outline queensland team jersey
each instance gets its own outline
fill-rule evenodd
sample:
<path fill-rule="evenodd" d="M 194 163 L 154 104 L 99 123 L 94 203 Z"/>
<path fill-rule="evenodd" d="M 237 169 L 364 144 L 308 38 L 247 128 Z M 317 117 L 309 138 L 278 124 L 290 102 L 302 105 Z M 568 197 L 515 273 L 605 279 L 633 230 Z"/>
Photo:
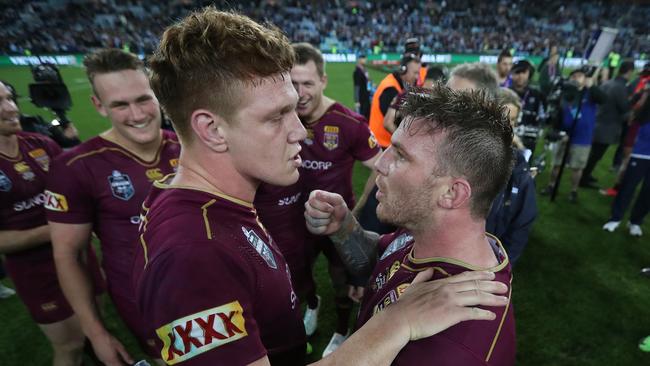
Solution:
<path fill-rule="evenodd" d="M 40 134 L 24 132 L 17 132 L 18 148 L 17 154 L 9 156 L 0 153 L 0 230 L 29 230 L 47 224 L 44 206 L 47 197 L 44 193 L 46 178 L 52 159 L 61 153 L 61 149 L 54 141 Z M 6 254 L 6 268 L 13 281 L 17 292 L 33 319 L 40 324 L 59 323 L 74 314 L 63 294 L 58 282 L 51 243 L 47 242 L 36 247 L 12 253 Z M 93 249 L 89 247 L 85 260 L 87 269 L 91 272 L 97 295 L 103 291 L 103 285 Z"/>
<path fill-rule="evenodd" d="M 337 102 L 332 105 L 318 121 L 306 126 L 307 132 L 307 138 L 301 142 L 302 150 L 300 154 L 303 160 L 300 175 L 304 183 L 305 193 L 308 197 L 310 190 L 319 189 L 337 193 L 343 196 L 348 206 L 353 209 L 355 203 L 353 194 L 352 179 L 354 160 L 365 161 L 372 158 L 381 151 L 374 136 L 371 132 L 364 117 L 354 112 Z"/>
<path fill-rule="evenodd" d="M 12 158 L 0 153 L 0 230 L 25 230 L 48 224 L 43 207 L 46 198 L 44 192 L 46 179 L 50 164 L 54 157 L 60 154 L 62 150 L 54 141 L 42 135 L 25 132 L 16 133 L 18 140 L 18 154 Z"/>
<path fill-rule="evenodd" d="M 496 319 L 492 321 L 468 321 L 460 323 L 431 337 L 408 343 L 400 352 L 392 365 L 497 365 L 502 366 L 515 365 L 515 326 L 513 309 L 510 303 L 506 307 L 496 307 L 488 309 L 496 313 Z M 396 302 L 418 273 L 428 268 L 434 268 L 433 280 L 447 277 L 470 270 L 478 270 L 458 260 L 447 258 L 416 259 L 412 256 L 413 238 L 408 231 L 401 229 L 393 233 L 382 236 L 378 245 L 380 257 L 366 288 L 366 292 L 361 306 L 357 325 L 358 329 L 376 313 Z M 499 262 L 496 267 L 487 269 L 496 273 L 495 280 L 504 283 L 511 289 L 511 268 L 505 251 L 497 239 L 488 234 L 488 239 Z M 511 298 L 511 290 L 507 297 Z"/>
<path fill-rule="evenodd" d="M 313 253 L 312 245 L 308 245 L 308 238 L 304 215 L 304 203 L 308 197 L 303 191 L 301 181 L 287 187 L 273 186 L 262 182 L 256 193 L 254 204 L 261 221 L 267 229 L 288 263 L 292 277 L 292 284 L 299 297 L 304 297 L 315 289 L 311 265 Z"/>
<path fill-rule="evenodd" d="M 131 297 L 130 280 L 130 270 L 135 249 L 134 241 L 137 237 L 140 211 L 142 203 L 147 195 L 153 181 L 173 172 L 178 163 L 180 146 L 174 133 L 163 131 L 163 138 L 158 152 L 152 161 L 144 161 L 119 145 L 98 136 L 62 154 L 53 162 L 51 172 L 47 184 L 47 219 L 53 222 L 71 224 L 93 223 L 93 230 L 101 242 L 103 258 L 102 265 L 106 273 L 109 289 L 112 294 L 117 293 L 124 297 Z"/>
<path fill-rule="evenodd" d="M 299 364 L 304 356 L 305 335 L 297 299 L 291 285 L 289 268 L 277 246 L 260 221 L 252 204 L 217 192 L 210 192 L 156 182 L 143 207 L 144 217 L 133 270 L 133 280 L 139 312 L 148 326 L 154 329 L 160 341 L 162 359 L 169 364 L 198 365 L 245 365 L 268 355 L 271 360 L 283 354 L 294 353 L 296 358 L 287 364 Z"/>

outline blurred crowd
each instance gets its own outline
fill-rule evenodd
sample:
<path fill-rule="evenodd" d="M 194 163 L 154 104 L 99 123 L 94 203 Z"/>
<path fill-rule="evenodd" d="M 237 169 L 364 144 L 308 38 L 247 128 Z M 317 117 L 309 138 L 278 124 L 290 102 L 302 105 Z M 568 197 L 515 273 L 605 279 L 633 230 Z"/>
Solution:
<path fill-rule="evenodd" d="M 569 51 L 579 57 L 592 31 L 604 26 L 619 28 L 619 33 L 614 50 L 626 57 L 639 58 L 650 48 L 649 29 L 650 6 L 608 1 L 546 1 L 542 7 L 537 2 L 517 0 L 479 1 L 475 0 L 379 1 L 318 1 L 274 0 L 239 2 L 220 1 L 180 0 L 165 2 L 149 2 L 134 0 L 63 2 L 55 3 L 19 1 L 0 14 L 3 26 L 0 30 L 0 54 L 21 54 L 84 53 L 99 47 L 126 48 L 138 53 L 152 53 L 164 28 L 190 11 L 211 3 L 222 9 L 233 7 L 259 21 L 268 21 L 278 26 L 294 41 L 303 41 L 318 45 L 324 51 L 351 52 L 400 52 L 399 46 L 406 38 L 415 37 L 421 39 L 424 52 L 475 53 L 497 53 L 503 49 L 512 49 L 520 55 L 547 55 L 551 44 L 558 44 L 561 51 Z"/>

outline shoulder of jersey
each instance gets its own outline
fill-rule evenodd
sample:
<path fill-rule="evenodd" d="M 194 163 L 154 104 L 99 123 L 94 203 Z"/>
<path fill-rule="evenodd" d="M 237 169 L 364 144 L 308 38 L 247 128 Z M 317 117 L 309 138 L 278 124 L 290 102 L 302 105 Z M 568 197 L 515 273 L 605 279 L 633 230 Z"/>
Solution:
<path fill-rule="evenodd" d="M 358 124 L 361 123 L 365 123 L 365 117 L 357 113 L 338 102 L 337 101 L 329 113 L 342 117 L 346 120 L 348 120 Z"/>
<path fill-rule="evenodd" d="M 31 132 L 21 131 L 17 133 L 18 138 L 24 140 L 32 140 L 40 141 L 45 143 L 49 143 L 50 142 L 56 144 L 51 138 L 42 134 Z"/>
<path fill-rule="evenodd" d="M 163 130 L 163 140 L 177 144 L 179 143 L 178 137 L 177 136 L 175 132 L 167 130 Z"/>
<path fill-rule="evenodd" d="M 98 136 L 96 136 L 70 149 L 65 151 L 60 155 L 55 160 L 65 162 L 64 165 L 69 165 L 74 162 L 83 160 L 85 157 L 94 155 L 93 152 L 96 152 L 106 145 L 102 142 L 106 140 L 104 140 Z"/>

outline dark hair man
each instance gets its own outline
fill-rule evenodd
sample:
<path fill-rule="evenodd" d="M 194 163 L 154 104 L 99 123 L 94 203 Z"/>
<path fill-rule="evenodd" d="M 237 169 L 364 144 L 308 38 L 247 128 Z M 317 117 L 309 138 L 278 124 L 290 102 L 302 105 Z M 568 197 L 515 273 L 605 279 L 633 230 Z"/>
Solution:
<path fill-rule="evenodd" d="M 293 50 L 286 37 L 276 28 L 259 25 L 247 17 L 209 8 L 193 13 L 165 30 L 158 49 L 151 59 L 152 86 L 177 130 L 183 147 L 177 174 L 155 184 L 144 205 L 145 214 L 133 270 L 133 277 L 140 316 L 159 336 L 161 353 L 167 364 L 202 365 L 210 364 L 241 365 L 298 365 L 304 361 L 305 333 L 286 261 L 273 240 L 259 220 L 252 203 L 259 182 L 283 186 L 294 184 L 299 176 L 301 142 L 307 134 L 296 113 L 299 98 L 289 76 L 294 62 Z M 422 284 L 425 274 L 404 295 L 390 314 L 379 314 L 320 363 L 336 365 L 376 364 L 390 362 L 409 339 L 419 339 L 469 317 L 464 312 L 475 314 L 470 318 L 489 319 L 495 314 L 479 309 L 457 308 L 474 303 L 504 304 L 504 300 L 485 293 L 474 296 L 459 295 L 468 290 L 484 289 L 499 293 L 503 287 L 488 281 L 475 283 L 464 281 L 459 285 L 445 283 L 446 291 L 457 305 L 447 306 L 453 312 L 438 311 L 442 302 L 425 301 L 440 290 L 439 283 Z M 470 272 L 459 279 L 492 277 Z M 432 315 L 437 315 L 442 323 L 432 322 Z M 473 297 L 473 301 L 459 301 L 460 297 Z M 414 300 L 428 292 L 420 303 Z"/>
<path fill-rule="evenodd" d="M 357 58 L 357 63 L 353 75 L 353 84 L 354 90 L 353 92 L 356 112 L 364 116 L 368 120 L 370 116 L 370 93 L 369 86 L 370 80 L 368 72 L 365 66 L 367 61 L 367 56 L 364 54 L 360 54 Z"/>
<path fill-rule="evenodd" d="M 513 64 L 513 59 L 512 55 L 509 50 L 504 49 L 500 53 L 497 58 L 496 71 L 497 69 L 497 80 L 500 87 L 510 87 L 512 83 L 512 79 L 510 74 Z"/>
<path fill-rule="evenodd" d="M 511 70 L 512 83 L 510 88 L 516 92 L 521 99 L 522 109 L 522 113 L 520 125 L 524 128 L 525 132 L 522 138 L 522 142 L 526 148 L 534 152 L 537 139 L 545 121 L 545 97 L 538 89 L 529 85 L 535 70 L 534 66 L 529 62 L 525 60 L 520 60 L 515 63 Z"/>
<path fill-rule="evenodd" d="M 154 334 L 147 331 L 137 314 L 130 278 L 140 216 L 140 209 L 152 182 L 174 171 L 177 165 L 180 148 L 174 133 L 160 130 L 161 120 L 159 103 L 150 86 L 142 61 L 132 54 L 116 49 L 101 49 L 86 56 L 83 62 L 93 91 L 91 100 L 96 110 L 112 124 L 110 129 L 62 154 L 54 161 L 47 183 L 47 216 L 51 229 L 58 275 L 66 297 L 80 320 L 85 334 L 90 340 L 99 359 L 108 366 L 134 362 L 123 345 L 109 333 L 103 324 L 93 298 L 89 278 L 77 260 L 80 251 L 84 249 L 94 232 L 99 239 L 102 249 L 102 266 L 106 275 L 109 294 L 119 315 L 138 340 L 143 350 L 153 357 L 160 358 L 154 347 Z"/>
<path fill-rule="evenodd" d="M 53 365 L 80 365 L 85 340 L 78 318 L 66 300 L 57 277 L 51 242 L 50 228 L 47 224 L 43 205 L 46 200 L 44 192 L 46 177 L 50 167 L 50 161 L 62 152 L 61 148 L 51 139 L 39 134 L 22 131 L 19 110 L 15 102 L 13 93 L 4 83 L 0 82 L 0 254 L 6 255 L 6 267 L 18 294 L 32 318 L 43 332 L 53 348 Z M 79 259 L 87 262 L 82 267 L 93 276 L 98 294 L 102 289 L 101 277 L 94 253 L 91 248 Z"/>
<path fill-rule="evenodd" d="M 323 191 L 315 191 L 310 194 L 305 213 L 308 229 L 315 233 L 329 235 L 351 271 L 360 274 L 371 274 L 361 306 L 357 325 L 361 326 L 373 316 L 389 310 L 402 295 L 418 272 L 434 267 L 436 278 L 443 278 L 470 268 L 482 268 L 495 272 L 498 281 L 509 285 L 513 277 L 506 252 L 497 238 L 485 233 L 485 220 L 493 200 L 506 182 L 512 166 L 512 130 L 500 105 L 486 97 L 484 92 L 456 92 L 444 86 L 437 86 L 429 93 L 410 93 L 401 109 L 406 117 L 392 136 L 391 145 L 376 163 L 379 206 L 377 210 L 378 217 L 400 227 L 396 232 L 382 236 L 362 229 L 339 195 Z M 435 364 L 476 364 L 513 365 L 515 358 L 515 326 L 512 306 L 497 310 L 498 322 L 463 323 L 451 328 L 445 333 L 407 344 L 392 365 Z"/>

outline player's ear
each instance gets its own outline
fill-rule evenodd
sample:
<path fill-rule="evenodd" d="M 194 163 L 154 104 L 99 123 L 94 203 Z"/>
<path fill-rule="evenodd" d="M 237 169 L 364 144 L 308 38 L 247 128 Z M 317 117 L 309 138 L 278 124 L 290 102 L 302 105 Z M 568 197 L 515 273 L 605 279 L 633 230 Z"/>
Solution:
<path fill-rule="evenodd" d="M 462 178 L 451 178 L 448 185 L 446 186 L 446 190 L 439 196 L 438 203 L 442 208 L 453 209 L 461 207 L 467 202 L 469 202 L 471 195 L 471 187 L 468 181 Z"/>
<path fill-rule="evenodd" d="M 323 74 L 322 78 L 321 76 L 321 81 L 324 85 L 324 88 L 326 88 L 328 83 L 328 78 L 327 74 Z"/>
<path fill-rule="evenodd" d="M 222 118 L 208 110 L 202 109 L 197 109 L 191 115 L 190 120 L 192 128 L 200 141 L 211 149 L 217 152 L 223 152 L 227 151 L 227 147 L 223 125 L 226 122 Z"/>
<path fill-rule="evenodd" d="M 91 101 L 94 107 L 99 114 L 104 117 L 107 117 L 108 114 L 106 109 L 103 105 L 99 98 L 94 94 L 92 94 L 91 97 Z"/>

